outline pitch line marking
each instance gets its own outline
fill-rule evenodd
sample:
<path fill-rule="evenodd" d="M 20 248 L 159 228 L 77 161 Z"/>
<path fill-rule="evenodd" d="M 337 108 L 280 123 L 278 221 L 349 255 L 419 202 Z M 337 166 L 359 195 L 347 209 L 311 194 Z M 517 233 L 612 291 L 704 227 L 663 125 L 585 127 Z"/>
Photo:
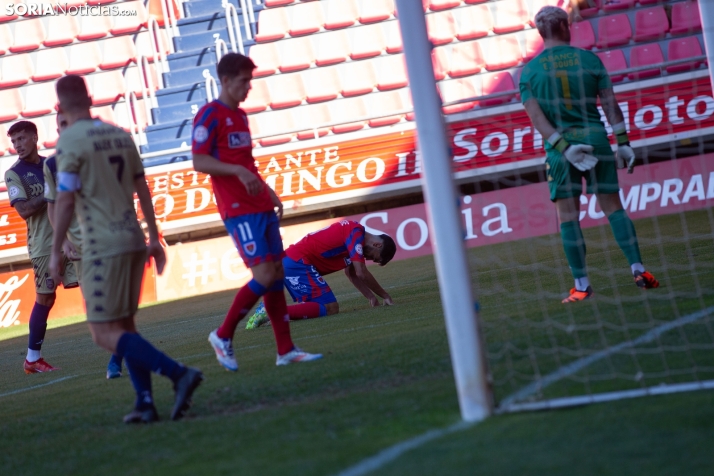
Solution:
<path fill-rule="evenodd" d="M 12 391 L 6 393 L 0 394 L 0 398 L 2 397 L 9 396 L 17 394 L 47 386 L 67 380 L 78 376 L 73 374 L 72 376 L 67 376 L 41 384 Z"/>

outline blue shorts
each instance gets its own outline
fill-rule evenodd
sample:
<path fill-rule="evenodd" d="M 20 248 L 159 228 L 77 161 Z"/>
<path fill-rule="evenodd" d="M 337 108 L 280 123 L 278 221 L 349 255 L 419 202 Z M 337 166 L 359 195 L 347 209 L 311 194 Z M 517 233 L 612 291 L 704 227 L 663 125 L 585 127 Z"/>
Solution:
<path fill-rule="evenodd" d="M 284 256 L 284 249 L 280 233 L 278 217 L 274 211 L 249 214 L 224 219 L 224 224 L 246 266 L 250 268 L 264 262 L 275 262 L 281 260 Z"/>
<path fill-rule="evenodd" d="M 315 268 L 314 266 L 305 264 L 301 261 L 295 261 L 287 256 L 283 258 L 283 266 L 285 275 L 284 284 L 291 296 L 295 302 L 315 302 L 325 305 L 337 301 L 331 289 L 324 279 Z"/>

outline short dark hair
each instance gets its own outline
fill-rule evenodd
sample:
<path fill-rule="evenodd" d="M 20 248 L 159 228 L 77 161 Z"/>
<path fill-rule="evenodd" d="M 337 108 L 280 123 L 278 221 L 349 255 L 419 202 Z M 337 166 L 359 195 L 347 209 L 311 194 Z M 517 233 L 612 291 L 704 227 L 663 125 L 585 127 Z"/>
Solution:
<path fill-rule="evenodd" d="M 228 53 L 222 57 L 217 66 L 216 69 L 220 83 L 222 77 L 227 76 L 231 78 L 236 76 L 245 71 L 249 71 L 251 72 L 257 67 L 253 61 L 248 57 L 238 53 Z"/>
<path fill-rule="evenodd" d="M 91 102 L 85 81 L 81 76 L 75 75 L 68 75 L 61 78 L 57 81 L 56 88 L 57 96 L 63 109 L 67 111 L 77 111 L 91 107 Z"/>
<path fill-rule="evenodd" d="M 539 10 L 534 19 L 535 25 L 541 37 L 545 39 L 552 38 L 560 38 L 564 33 L 562 25 L 565 24 L 565 28 L 569 30 L 568 21 L 568 14 L 562 9 L 558 7 L 550 5 L 546 5 Z"/>
<path fill-rule="evenodd" d="M 14 124 L 8 129 L 7 134 L 8 137 L 21 132 L 29 132 L 36 135 L 38 134 L 37 126 L 33 122 L 27 121 L 19 121 Z"/>
<path fill-rule="evenodd" d="M 381 234 L 380 237 L 382 240 L 382 247 L 380 251 L 380 265 L 383 266 L 387 264 L 394 256 L 396 252 L 396 245 L 393 239 L 389 235 L 385 234 Z"/>

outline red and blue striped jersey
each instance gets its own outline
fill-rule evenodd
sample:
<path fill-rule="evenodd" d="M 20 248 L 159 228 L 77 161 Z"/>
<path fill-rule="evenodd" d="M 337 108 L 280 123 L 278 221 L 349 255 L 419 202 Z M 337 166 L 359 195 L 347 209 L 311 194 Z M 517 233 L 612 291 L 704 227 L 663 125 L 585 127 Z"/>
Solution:
<path fill-rule="evenodd" d="M 314 266 L 321 275 L 326 275 L 344 269 L 353 262 L 364 262 L 363 248 L 365 237 L 365 227 L 355 221 L 349 220 L 342 220 L 320 230 L 310 233 L 293 245 L 287 248 L 286 255 L 295 261 L 302 260 L 303 263 Z"/>

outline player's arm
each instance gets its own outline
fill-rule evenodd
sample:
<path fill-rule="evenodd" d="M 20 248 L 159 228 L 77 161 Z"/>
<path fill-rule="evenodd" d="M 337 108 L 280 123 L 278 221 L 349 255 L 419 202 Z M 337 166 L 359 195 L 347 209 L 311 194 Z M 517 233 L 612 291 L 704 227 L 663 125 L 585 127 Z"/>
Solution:
<path fill-rule="evenodd" d="M 196 171 L 215 176 L 237 176 L 244 185 L 250 195 L 257 195 L 262 191 L 262 187 L 267 185 L 245 167 L 237 164 L 231 164 L 223 162 L 207 154 L 199 154 L 193 153 L 193 166 Z"/>
<path fill-rule="evenodd" d="M 612 87 L 600 89 L 599 94 L 600 100 L 603 111 L 608 121 L 612 126 L 613 132 L 616 138 L 618 148 L 617 153 L 618 158 L 624 162 L 623 167 L 627 165 L 628 173 L 632 173 L 635 165 L 635 155 L 633 150 L 630 145 L 623 113 L 618 103 Z"/>
<path fill-rule="evenodd" d="M 266 186 L 269 192 L 271 199 L 272 203 L 277 210 L 277 214 L 279 219 L 282 219 L 283 215 L 283 206 L 282 202 L 275 192 L 271 187 L 266 184 Z"/>
<path fill-rule="evenodd" d="M 143 174 L 134 179 L 134 189 L 139 199 L 139 203 L 143 215 L 146 221 L 149 234 L 149 238 L 148 255 L 154 257 L 156 264 L 157 273 L 162 274 L 166 261 L 166 256 L 162 245 L 161 244 L 152 201 L 151 194 Z"/>
<path fill-rule="evenodd" d="M 26 220 L 37 213 L 43 211 L 46 206 L 45 197 L 41 195 L 24 201 L 17 201 L 13 206 L 18 213 L 22 218 Z"/>
<path fill-rule="evenodd" d="M 345 268 L 345 273 L 348 279 L 352 284 L 364 297 L 368 299 L 372 307 L 379 306 L 379 302 L 373 292 L 369 288 L 364 281 L 358 278 L 355 271 L 353 264 L 351 264 Z"/>
<path fill-rule="evenodd" d="M 364 262 L 354 261 L 350 264 L 354 269 L 355 274 L 357 279 L 361 281 L 373 292 L 384 299 L 385 305 L 391 305 L 392 301 L 391 297 L 381 286 L 367 268 Z"/>

